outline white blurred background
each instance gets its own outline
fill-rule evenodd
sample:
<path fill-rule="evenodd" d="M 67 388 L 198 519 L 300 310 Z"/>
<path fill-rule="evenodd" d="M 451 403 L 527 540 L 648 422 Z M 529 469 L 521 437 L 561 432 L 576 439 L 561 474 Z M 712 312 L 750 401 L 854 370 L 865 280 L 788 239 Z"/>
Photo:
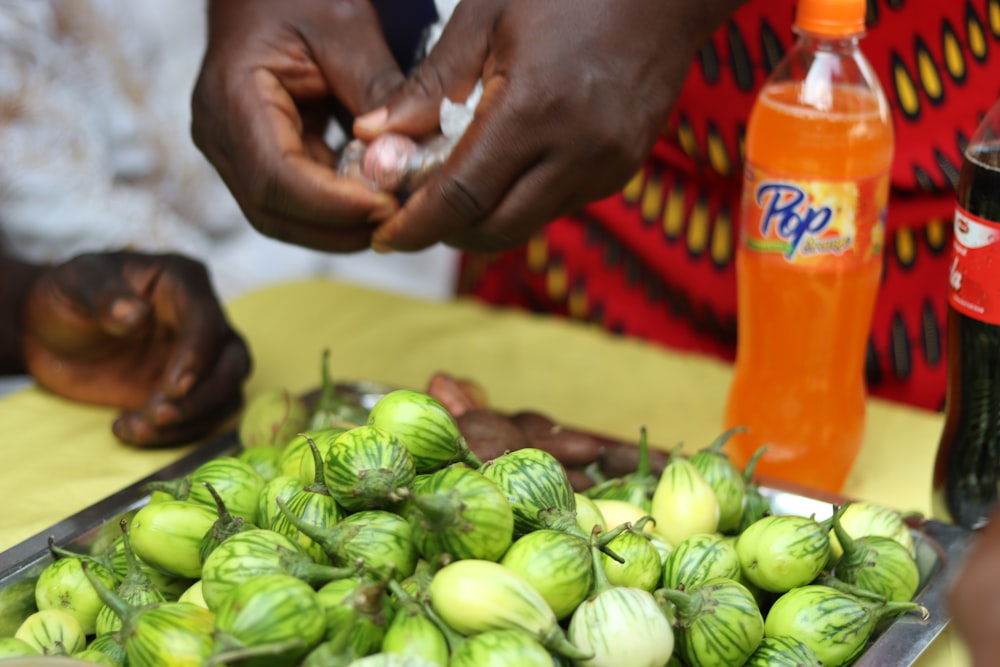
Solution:
<path fill-rule="evenodd" d="M 445 246 L 414 254 L 377 255 L 368 251 L 352 255 L 329 255 L 279 243 L 261 236 L 245 220 L 227 189 L 190 140 L 190 94 L 202 54 L 205 30 L 204 0 L 0 0 L 0 229 L 14 254 L 36 261 L 58 261 L 82 252 L 127 246 L 150 251 L 182 251 L 207 263 L 220 296 L 226 301 L 254 288 L 281 281 L 325 276 L 421 298 L 444 299 L 452 295 L 458 257 Z"/>

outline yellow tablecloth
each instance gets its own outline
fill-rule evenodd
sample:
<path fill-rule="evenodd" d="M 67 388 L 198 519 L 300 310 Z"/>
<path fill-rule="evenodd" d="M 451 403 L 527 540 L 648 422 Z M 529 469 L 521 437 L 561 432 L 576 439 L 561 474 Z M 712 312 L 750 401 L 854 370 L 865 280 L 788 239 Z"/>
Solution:
<path fill-rule="evenodd" d="M 255 367 L 247 392 L 281 386 L 300 392 L 318 385 L 321 349 L 330 347 L 333 372 L 338 379 L 362 378 L 417 388 L 423 387 L 433 372 L 442 370 L 476 379 L 485 387 L 493 404 L 502 409 L 536 408 L 565 422 L 628 439 L 636 438 L 640 425 L 647 425 L 651 439 L 666 447 L 683 441 L 690 450 L 707 444 L 721 430 L 723 405 L 730 376 L 729 365 L 699 356 L 678 354 L 640 342 L 613 337 L 593 327 L 521 313 L 492 310 L 471 302 L 427 303 L 338 283 L 315 281 L 276 286 L 246 296 L 228 305 L 231 318 L 252 345 Z M 0 483 L 6 506 L 0 518 L 0 552 L 181 456 L 188 448 L 159 451 L 135 451 L 119 445 L 109 433 L 112 411 L 65 402 L 33 388 L 0 399 Z M 941 415 L 871 400 L 864 447 L 843 494 L 930 514 L 930 470 L 941 426 Z M 969 663 L 960 645 L 948 632 L 921 658 L 920 667 L 961 666 Z"/>

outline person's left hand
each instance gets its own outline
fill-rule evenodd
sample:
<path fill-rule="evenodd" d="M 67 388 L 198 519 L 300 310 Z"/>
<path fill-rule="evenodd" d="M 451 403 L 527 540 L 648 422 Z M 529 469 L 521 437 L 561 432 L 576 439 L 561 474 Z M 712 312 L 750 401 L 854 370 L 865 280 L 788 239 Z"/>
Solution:
<path fill-rule="evenodd" d="M 23 305 L 22 340 L 27 369 L 40 385 L 59 395 L 79 401 L 123 408 L 113 425 L 113 433 L 124 442 L 143 447 L 179 444 L 203 435 L 242 406 L 242 386 L 252 366 L 247 347 L 239 334 L 230 327 L 221 309 L 204 265 L 180 255 L 150 255 L 128 252 L 82 255 L 42 273 L 33 285 Z"/>

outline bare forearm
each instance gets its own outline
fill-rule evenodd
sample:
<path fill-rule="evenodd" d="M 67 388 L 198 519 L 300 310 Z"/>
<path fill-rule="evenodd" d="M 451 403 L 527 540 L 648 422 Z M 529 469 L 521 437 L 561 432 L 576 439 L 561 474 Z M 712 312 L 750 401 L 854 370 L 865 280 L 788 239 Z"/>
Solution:
<path fill-rule="evenodd" d="M 42 270 L 41 267 L 10 258 L 0 247 L 0 375 L 16 374 L 25 372 L 25 367 L 20 339 L 23 303 L 31 286 Z"/>

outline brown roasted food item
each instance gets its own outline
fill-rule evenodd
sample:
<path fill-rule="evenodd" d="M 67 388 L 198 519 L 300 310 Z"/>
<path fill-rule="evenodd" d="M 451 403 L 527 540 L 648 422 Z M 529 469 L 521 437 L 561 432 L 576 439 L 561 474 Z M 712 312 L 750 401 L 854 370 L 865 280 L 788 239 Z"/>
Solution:
<path fill-rule="evenodd" d="M 469 447 L 483 463 L 498 457 L 509 451 L 515 451 L 529 446 L 529 442 L 523 433 L 511 419 L 496 411 L 486 408 L 466 410 L 456 418 L 459 428 Z"/>
<path fill-rule="evenodd" d="M 426 389 L 426 393 L 440 402 L 456 419 L 469 410 L 482 409 L 486 407 L 486 395 L 481 386 L 472 381 L 456 378 L 446 372 L 437 372 L 431 378 Z"/>

